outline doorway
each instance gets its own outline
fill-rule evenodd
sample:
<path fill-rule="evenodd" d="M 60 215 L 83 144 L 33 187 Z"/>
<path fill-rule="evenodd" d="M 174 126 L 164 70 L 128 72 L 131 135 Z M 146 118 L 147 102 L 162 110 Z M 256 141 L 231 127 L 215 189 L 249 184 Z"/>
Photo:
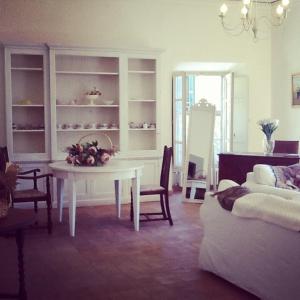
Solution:
<path fill-rule="evenodd" d="M 214 162 L 217 171 L 218 159 L 218 153 L 232 151 L 233 139 L 233 104 L 233 73 L 213 73 L 191 72 L 177 72 L 173 74 L 173 138 L 174 160 L 174 184 L 182 187 L 182 182 L 185 158 L 186 154 L 186 146 L 190 108 L 202 98 L 206 99 L 209 103 L 214 104 L 216 108 L 214 142 Z"/>

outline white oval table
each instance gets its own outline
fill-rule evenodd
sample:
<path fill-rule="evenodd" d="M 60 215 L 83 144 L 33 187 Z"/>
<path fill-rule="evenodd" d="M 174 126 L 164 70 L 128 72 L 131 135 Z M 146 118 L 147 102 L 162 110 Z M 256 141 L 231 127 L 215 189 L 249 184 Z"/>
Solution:
<path fill-rule="evenodd" d="M 131 179 L 132 183 L 134 218 L 134 229 L 139 232 L 140 197 L 140 179 L 142 172 L 143 164 L 139 162 L 113 159 L 106 164 L 98 167 L 78 166 L 74 166 L 62 161 L 51 163 L 48 165 L 52 170 L 53 174 L 57 181 L 57 200 L 59 212 L 59 219 L 62 223 L 62 216 L 64 193 L 64 183 L 66 179 L 70 184 L 72 193 L 69 205 L 69 219 L 70 235 L 74 237 L 75 235 L 76 213 L 76 182 L 82 180 L 95 180 L 103 178 L 113 180 L 115 185 L 115 195 L 117 214 L 119 219 L 121 215 L 121 180 L 127 179 Z"/>

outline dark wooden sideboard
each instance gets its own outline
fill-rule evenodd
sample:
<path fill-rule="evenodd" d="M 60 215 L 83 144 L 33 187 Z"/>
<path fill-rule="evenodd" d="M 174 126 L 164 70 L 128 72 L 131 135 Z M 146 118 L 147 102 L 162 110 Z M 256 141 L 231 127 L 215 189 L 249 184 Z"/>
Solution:
<path fill-rule="evenodd" d="M 281 165 L 291 165 L 299 162 L 300 156 L 293 154 L 284 154 L 278 153 L 274 154 L 252 153 L 219 153 L 219 181 L 223 179 L 229 179 L 241 184 L 245 182 L 247 173 L 252 171 L 255 164 Z"/>

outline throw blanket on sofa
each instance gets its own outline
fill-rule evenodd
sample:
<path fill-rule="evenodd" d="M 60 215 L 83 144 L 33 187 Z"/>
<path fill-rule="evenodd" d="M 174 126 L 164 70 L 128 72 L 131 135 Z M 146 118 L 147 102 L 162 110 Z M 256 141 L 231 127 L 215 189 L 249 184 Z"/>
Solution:
<path fill-rule="evenodd" d="M 274 195 L 267 194 L 261 193 L 251 193 L 243 196 L 236 200 L 231 213 L 239 217 L 260 219 L 261 220 L 278 225 L 291 230 L 300 231 L 300 200 L 288 200 L 278 196 Z"/>
<path fill-rule="evenodd" d="M 221 206 L 225 209 L 231 211 L 236 200 L 241 197 L 245 195 L 250 193 L 250 191 L 248 188 L 240 186 L 232 186 L 232 187 L 225 189 L 225 190 L 214 193 L 212 196 L 217 196 L 217 198 Z"/>
<path fill-rule="evenodd" d="M 295 165 L 287 166 L 271 166 L 272 169 L 276 180 L 275 182 L 275 186 L 280 188 L 289 189 L 296 189 L 296 190 L 300 189 L 300 164 L 293 164 Z"/>

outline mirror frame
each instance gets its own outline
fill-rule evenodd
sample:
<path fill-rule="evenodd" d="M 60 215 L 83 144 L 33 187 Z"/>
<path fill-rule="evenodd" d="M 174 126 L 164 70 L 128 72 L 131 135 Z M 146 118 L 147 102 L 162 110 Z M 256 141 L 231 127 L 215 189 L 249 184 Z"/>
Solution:
<path fill-rule="evenodd" d="M 198 103 L 191 107 L 189 114 L 190 114 L 190 121 L 194 113 L 195 112 L 202 111 L 209 112 L 211 115 L 211 128 L 209 137 L 208 162 L 206 173 L 206 181 L 205 179 L 206 187 L 206 191 L 210 191 L 211 182 L 213 182 L 213 186 L 215 190 L 215 176 L 214 157 L 213 148 L 214 150 L 213 143 L 214 134 L 215 120 L 215 110 L 216 112 L 215 106 L 211 104 L 205 99 L 201 99 Z M 188 132 L 186 150 L 184 166 L 183 187 L 183 196 L 184 202 L 199 203 L 203 203 L 203 199 L 192 199 L 186 198 L 187 179 L 188 171 L 188 166 L 190 150 L 191 132 L 191 127 L 189 124 Z M 213 173 L 213 181 L 211 179 Z"/>

